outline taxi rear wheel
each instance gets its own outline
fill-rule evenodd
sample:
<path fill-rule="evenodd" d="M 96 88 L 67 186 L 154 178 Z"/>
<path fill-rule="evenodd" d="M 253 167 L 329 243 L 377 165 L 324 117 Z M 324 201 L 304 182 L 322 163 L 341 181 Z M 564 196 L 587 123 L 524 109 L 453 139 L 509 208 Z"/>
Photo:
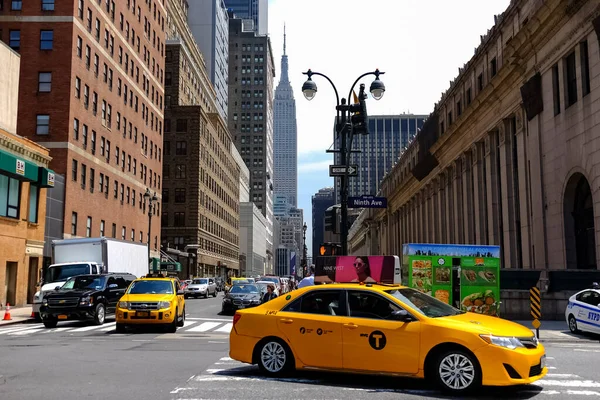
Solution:
<path fill-rule="evenodd" d="M 435 376 L 438 384 L 443 391 L 449 392 L 455 394 L 460 394 L 472 391 L 481 385 L 481 372 L 480 367 L 475 357 L 467 352 L 459 349 L 453 349 L 440 354 L 435 365 Z"/>
<path fill-rule="evenodd" d="M 267 375 L 280 376 L 292 370 L 294 363 L 293 354 L 287 345 L 280 338 L 268 338 L 257 345 L 255 352 L 255 358 L 261 371 Z"/>
<path fill-rule="evenodd" d="M 569 328 L 572 333 L 579 333 L 580 331 L 578 328 L 577 322 L 575 317 L 571 314 L 570 316 L 569 314 L 568 322 Z"/>

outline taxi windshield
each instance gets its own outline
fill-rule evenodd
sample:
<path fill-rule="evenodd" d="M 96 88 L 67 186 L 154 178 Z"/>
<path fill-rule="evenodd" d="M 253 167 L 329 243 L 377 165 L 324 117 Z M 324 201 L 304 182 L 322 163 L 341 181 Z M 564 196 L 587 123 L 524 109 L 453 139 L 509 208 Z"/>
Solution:
<path fill-rule="evenodd" d="M 451 316 L 465 313 L 466 312 L 457 309 L 433 297 L 410 288 L 406 288 L 404 289 L 390 290 L 386 292 L 425 316 L 431 318 Z"/>
<path fill-rule="evenodd" d="M 139 281 L 134 281 L 129 288 L 127 292 L 129 294 L 173 294 L 173 286 L 171 281 L 154 280 L 141 280 Z"/>
<path fill-rule="evenodd" d="M 230 292 L 234 294 L 239 293 L 258 293 L 258 289 L 256 285 L 237 285 L 233 287 L 232 288 Z"/>

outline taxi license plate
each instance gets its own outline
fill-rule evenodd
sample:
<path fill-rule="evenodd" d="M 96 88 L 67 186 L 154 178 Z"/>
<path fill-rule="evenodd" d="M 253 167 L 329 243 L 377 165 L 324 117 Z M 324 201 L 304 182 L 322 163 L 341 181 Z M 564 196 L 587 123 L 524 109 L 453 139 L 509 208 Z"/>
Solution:
<path fill-rule="evenodd" d="M 66 315 L 60 315 L 59 314 L 58 319 L 63 320 L 69 319 L 68 318 L 68 316 Z"/>
<path fill-rule="evenodd" d="M 137 312 L 136 315 L 138 317 L 148 317 L 150 315 L 149 312 Z"/>
<path fill-rule="evenodd" d="M 544 356 L 546 355 L 542 356 L 540 361 L 541 367 L 542 369 L 546 367 L 546 356 Z"/>

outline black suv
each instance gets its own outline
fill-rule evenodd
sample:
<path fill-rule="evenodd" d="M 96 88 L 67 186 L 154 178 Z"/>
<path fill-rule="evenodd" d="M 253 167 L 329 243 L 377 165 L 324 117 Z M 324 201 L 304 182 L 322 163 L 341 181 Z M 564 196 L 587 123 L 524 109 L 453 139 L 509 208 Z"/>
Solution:
<path fill-rule="evenodd" d="M 107 314 L 114 314 L 117 303 L 124 294 L 129 285 L 137 277 L 127 273 L 110 273 L 97 275 L 80 275 L 71 278 L 60 287 L 45 296 L 40 310 L 40 314 L 45 327 L 54 329 L 59 321 L 76 320 L 93 320 L 96 325 L 103 325 Z"/>

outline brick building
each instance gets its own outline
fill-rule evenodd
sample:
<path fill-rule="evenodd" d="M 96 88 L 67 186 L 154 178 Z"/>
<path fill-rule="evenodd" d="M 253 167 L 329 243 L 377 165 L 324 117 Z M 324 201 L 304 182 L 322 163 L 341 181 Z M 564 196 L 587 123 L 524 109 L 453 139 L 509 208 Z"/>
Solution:
<path fill-rule="evenodd" d="M 239 213 L 240 169 L 232 153 L 232 141 L 225 122 L 218 111 L 215 92 L 210 82 L 202 56 L 187 24 L 187 3 L 172 1 L 168 3 L 168 17 L 165 75 L 165 86 L 164 161 L 163 174 L 162 247 L 168 254 L 186 258 L 188 262 L 181 274 L 186 277 L 197 276 L 226 276 L 239 270 Z"/>
<path fill-rule="evenodd" d="M 2 39 L 22 56 L 19 98 L 18 132 L 50 149 L 52 157 L 51 168 L 64 178 L 64 193 L 50 193 L 63 201 L 64 207 L 48 217 L 47 238 L 91 237 L 104 236 L 146 242 L 150 239 L 153 256 L 158 255 L 160 224 L 157 217 L 152 225 L 152 232 L 148 237 L 148 219 L 144 194 L 147 189 L 158 193 L 159 200 L 153 210 L 154 215 L 160 215 L 160 198 L 162 163 L 163 93 L 166 9 L 163 1 L 107 0 L 87 0 L 61 1 L 46 0 L 31 2 L 5 2 L 1 12 L 0 29 L 4 32 Z M 50 243 L 46 243 L 45 255 L 50 256 Z"/>
<path fill-rule="evenodd" d="M 600 194 L 595 184 L 599 178 L 600 104 L 600 4 L 596 1 L 552 1 L 514 0 L 502 15 L 496 16 L 496 24 L 484 35 L 472 59 L 467 62 L 424 124 L 423 128 L 396 165 L 380 183 L 380 195 L 388 198 L 388 209 L 364 210 L 349 233 L 349 250 L 355 254 L 401 254 L 402 243 L 447 243 L 501 245 L 503 274 L 516 277 L 519 271 L 536 271 L 532 284 L 542 287 L 545 317 L 563 318 L 568 297 L 578 288 L 583 288 L 600 277 L 600 227 L 596 219 L 600 212 Z M 505 289 L 502 293 L 503 316 L 521 318 L 528 314 L 528 290 L 519 293 L 516 279 L 501 281 Z"/>
<path fill-rule="evenodd" d="M 54 173 L 47 168 L 50 159 L 48 150 L 27 139 L 16 134 L 20 56 L 3 43 L 0 43 L 0 122 L 0 305 L 10 304 L 20 306 L 32 302 L 38 280 L 43 252 L 47 189 L 54 186 Z"/>

